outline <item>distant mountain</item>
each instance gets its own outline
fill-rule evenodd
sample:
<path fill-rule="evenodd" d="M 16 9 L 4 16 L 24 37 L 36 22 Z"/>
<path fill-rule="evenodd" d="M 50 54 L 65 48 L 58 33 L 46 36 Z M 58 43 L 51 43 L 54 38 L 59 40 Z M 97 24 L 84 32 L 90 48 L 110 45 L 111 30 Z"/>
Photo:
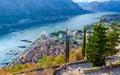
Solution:
<path fill-rule="evenodd" d="M 78 5 L 84 9 L 87 9 L 84 7 L 89 6 L 87 5 L 91 2 L 77 2 Z"/>
<path fill-rule="evenodd" d="M 115 0 L 117 1 L 110 1 L 100 2 L 94 1 L 89 4 L 88 5 L 83 8 L 85 8 L 89 10 L 96 11 L 105 11 L 116 12 L 120 12 L 120 0 Z"/>
<path fill-rule="evenodd" d="M 24 29 L 31 26 L 45 23 L 57 22 L 58 21 L 64 20 L 72 16 L 77 15 L 88 13 L 89 11 L 83 9 L 78 5 L 71 0 L 0 0 L 0 33 L 2 30 L 2 33 L 6 32 L 7 29 L 8 33 L 10 29 L 10 31 L 14 31 L 14 29 L 19 30 L 20 28 Z"/>

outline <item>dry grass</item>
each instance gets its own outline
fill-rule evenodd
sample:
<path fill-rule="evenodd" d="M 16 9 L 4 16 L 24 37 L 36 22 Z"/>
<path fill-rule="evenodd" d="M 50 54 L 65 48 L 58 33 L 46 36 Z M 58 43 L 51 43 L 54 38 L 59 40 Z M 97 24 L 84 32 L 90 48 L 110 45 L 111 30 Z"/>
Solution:
<path fill-rule="evenodd" d="M 18 65 L 11 67 L 5 68 L 1 70 L 0 71 L 0 75 L 10 75 L 15 74 L 20 75 L 18 74 L 23 75 L 21 74 L 28 75 L 53 75 L 53 70 L 51 69 L 47 69 L 45 68 L 53 68 L 53 66 L 57 66 L 61 65 L 65 63 L 64 59 L 63 58 L 65 57 L 56 57 L 46 56 L 48 57 L 44 60 L 40 62 L 40 60 L 38 63 L 34 64 L 26 63 L 27 64 Z M 70 53 L 70 62 L 75 62 L 76 60 L 80 60 L 82 58 L 81 53 L 81 48 L 76 49 L 78 50 L 73 50 L 73 53 Z M 35 70 L 41 67 L 43 67 L 46 69 L 44 71 L 43 72 L 39 72 L 35 71 L 34 72 L 30 72 L 31 70 Z"/>
<path fill-rule="evenodd" d="M 52 69 L 47 69 L 43 71 L 40 75 L 53 75 L 53 71 L 55 70 Z"/>
<path fill-rule="evenodd" d="M 18 65 L 11 67 L 4 68 L 0 70 L 0 75 L 11 75 L 15 73 L 26 72 L 32 70 L 30 69 L 35 69 L 39 67 L 35 64 L 31 64 L 27 63 L 28 64 Z"/>

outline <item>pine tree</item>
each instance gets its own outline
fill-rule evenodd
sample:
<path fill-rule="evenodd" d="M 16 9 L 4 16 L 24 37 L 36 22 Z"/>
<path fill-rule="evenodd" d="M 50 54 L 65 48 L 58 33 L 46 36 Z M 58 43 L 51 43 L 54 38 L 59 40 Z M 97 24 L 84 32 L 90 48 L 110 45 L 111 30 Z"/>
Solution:
<path fill-rule="evenodd" d="M 88 42 L 86 48 L 86 57 L 88 61 L 93 65 L 91 66 L 101 66 L 105 64 L 105 55 L 107 48 L 106 50 L 107 42 L 108 40 L 106 35 L 107 31 L 107 28 L 104 26 L 103 26 L 101 22 L 93 26 L 93 31 L 91 35 L 88 39 Z"/>
<path fill-rule="evenodd" d="M 83 30 L 84 34 L 82 47 L 82 52 L 83 60 L 85 56 L 85 52 L 86 42 L 86 25 Z"/>
<path fill-rule="evenodd" d="M 106 55 L 111 55 L 111 56 L 115 54 L 116 54 L 117 50 L 116 49 L 116 45 L 117 47 L 120 41 L 118 40 L 120 40 L 119 35 L 115 30 L 110 30 L 108 34 L 108 41 L 109 39 L 108 44 L 108 49 Z"/>
<path fill-rule="evenodd" d="M 66 28 L 66 49 L 65 53 L 66 57 L 66 61 L 68 64 L 69 60 L 69 41 L 68 30 Z"/>

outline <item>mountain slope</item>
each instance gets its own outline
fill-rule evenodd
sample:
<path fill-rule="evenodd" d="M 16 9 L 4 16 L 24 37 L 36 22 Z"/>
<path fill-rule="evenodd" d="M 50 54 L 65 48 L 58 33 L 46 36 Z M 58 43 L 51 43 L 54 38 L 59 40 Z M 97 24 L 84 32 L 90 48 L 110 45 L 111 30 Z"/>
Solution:
<path fill-rule="evenodd" d="M 16 16 L 25 17 L 29 17 L 29 16 L 33 18 L 35 18 L 35 16 L 43 17 L 50 16 L 67 16 L 82 14 L 87 12 L 88 11 L 84 10 L 76 4 L 70 0 L 1 0 L 0 3 L 0 16 Z"/>
<path fill-rule="evenodd" d="M 45 23 L 57 22 L 58 21 L 64 20 L 71 16 L 83 14 L 88 13 L 88 11 L 83 9 L 78 5 L 71 0 L 0 0 L 0 33 L 2 30 L 2 33 L 1 34 L 7 31 L 8 32 L 10 32 L 11 29 L 13 32 L 15 28 L 16 30 L 21 28 L 24 29 L 29 27 L 32 26 Z"/>
<path fill-rule="evenodd" d="M 96 1 L 92 2 L 85 7 L 86 9 L 94 11 L 105 11 L 116 12 L 120 12 L 120 1 L 116 0 L 118 1 L 112 1 L 98 2 Z"/>
<path fill-rule="evenodd" d="M 87 7 L 90 2 L 77 2 L 77 4 L 81 7 L 85 9 L 86 5 Z"/>

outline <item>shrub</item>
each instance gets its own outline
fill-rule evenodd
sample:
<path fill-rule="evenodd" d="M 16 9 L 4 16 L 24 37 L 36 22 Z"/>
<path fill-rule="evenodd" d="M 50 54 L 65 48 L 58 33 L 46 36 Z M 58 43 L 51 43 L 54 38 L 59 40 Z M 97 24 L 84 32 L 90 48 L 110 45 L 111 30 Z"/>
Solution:
<path fill-rule="evenodd" d="M 57 64 L 61 64 L 65 63 L 65 55 L 61 54 L 60 53 L 57 57 L 56 56 L 54 60 Z"/>
<path fill-rule="evenodd" d="M 116 64 L 120 64 L 120 59 L 115 62 Z"/>
<path fill-rule="evenodd" d="M 50 56 L 44 56 L 38 60 L 40 61 L 38 62 L 40 67 L 51 67 L 53 63 L 54 59 L 54 57 Z"/>
<path fill-rule="evenodd" d="M 71 62 L 75 62 L 76 60 L 76 55 L 75 51 L 70 51 L 70 56 L 69 61 Z"/>

